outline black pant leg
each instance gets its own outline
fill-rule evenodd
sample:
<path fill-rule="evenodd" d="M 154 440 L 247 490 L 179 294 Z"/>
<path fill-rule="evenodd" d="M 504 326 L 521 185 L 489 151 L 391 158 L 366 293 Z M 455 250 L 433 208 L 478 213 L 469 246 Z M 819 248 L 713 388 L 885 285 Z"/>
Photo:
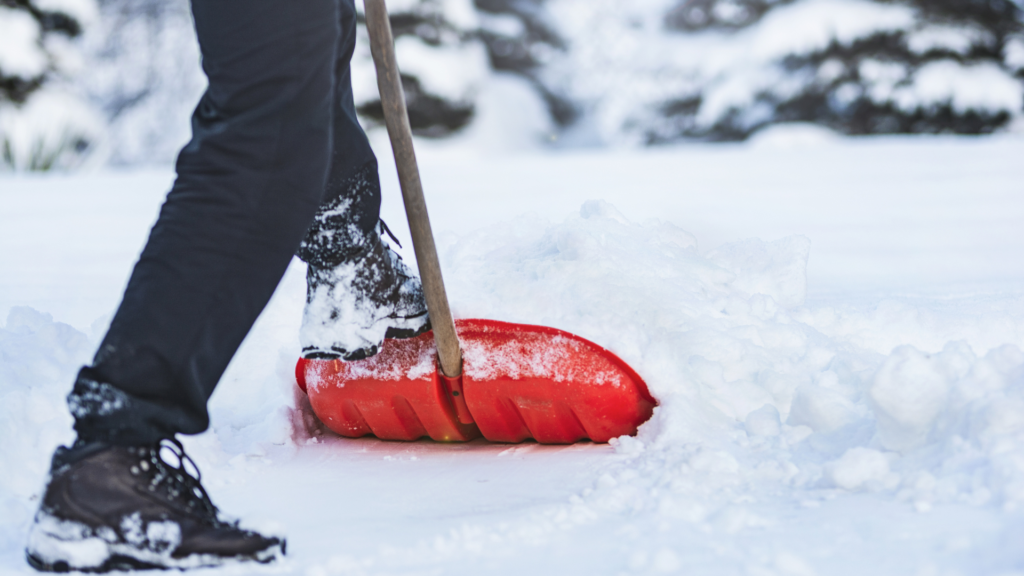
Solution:
<path fill-rule="evenodd" d="M 91 366 L 83 369 L 69 400 L 80 438 L 128 445 L 149 442 L 178 433 L 199 433 L 208 427 L 207 401 L 235 351 L 270 298 L 322 200 L 330 158 L 338 43 L 341 37 L 338 0 L 193 0 L 192 7 L 209 87 L 192 117 L 193 138 L 178 156 L 176 180 L 131 277 L 120 306 Z"/>
<path fill-rule="evenodd" d="M 319 268 L 330 268 L 351 261 L 365 253 L 376 234 L 376 227 L 379 217 L 381 198 L 377 161 L 357 117 L 352 90 L 350 65 L 356 41 L 356 12 L 353 0 L 340 0 L 340 21 L 342 33 L 336 62 L 335 75 L 337 80 L 334 103 L 333 146 L 330 174 L 324 193 L 324 199 L 298 251 L 298 257 Z"/>

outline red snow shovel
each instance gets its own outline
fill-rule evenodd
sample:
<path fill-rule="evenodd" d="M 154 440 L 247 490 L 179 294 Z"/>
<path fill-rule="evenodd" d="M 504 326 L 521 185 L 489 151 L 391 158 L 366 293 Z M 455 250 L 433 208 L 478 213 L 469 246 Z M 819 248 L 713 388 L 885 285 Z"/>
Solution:
<path fill-rule="evenodd" d="M 638 426 L 650 418 L 656 404 L 642 379 L 615 354 L 583 338 L 552 328 L 479 319 L 452 321 L 422 190 L 401 82 L 394 52 L 393 37 L 384 0 L 365 0 L 365 12 L 387 129 L 391 140 L 406 210 L 433 331 L 412 339 L 386 340 L 377 356 L 354 362 L 300 359 L 296 367 L 297 384 L 307 393 L 314 412 L 326 426 L 342 436 L 359 437 L 370 434 L 389 440 L 414 440 L 426 436 L 439 441 L 468 441 L 480 436 L 496 442 L 518 442 L 532 437 L 542 443 L 570 443 L 587 438 L 600 443 L 618 436 L 635 434 Z"/>

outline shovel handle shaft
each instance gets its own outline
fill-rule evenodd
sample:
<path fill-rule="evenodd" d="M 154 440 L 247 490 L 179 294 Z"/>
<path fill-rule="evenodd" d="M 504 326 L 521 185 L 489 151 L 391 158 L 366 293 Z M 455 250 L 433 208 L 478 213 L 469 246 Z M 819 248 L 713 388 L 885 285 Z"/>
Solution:
<path fill-rule="evenodd" d="M 422 280 L 442 373 L 452 379 L 461 375 L 462 361 L 461 350 L 447 298 L 424 196 L 416 159 L 403 89 L 395 55 L 393 36 L 384 0 L 365 0 L 365 13 L 385 121 L 392 146 L 420 275 Z"/>

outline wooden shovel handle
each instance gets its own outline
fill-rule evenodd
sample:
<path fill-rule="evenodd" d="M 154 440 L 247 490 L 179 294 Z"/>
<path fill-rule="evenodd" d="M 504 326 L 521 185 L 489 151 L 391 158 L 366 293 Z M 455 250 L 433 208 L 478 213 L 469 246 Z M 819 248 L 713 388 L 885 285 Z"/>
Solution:
<path fill-rule="evenodd" d="M 384 0 L 365 0 L 365 13 L 385 121 L 392 146 L 418 266 L 424 289 L 442 372 L 451 379 L 461 375 L 462 359 L 461 350 L 447 298 L 423 192 L 415 154 L 405 99 L 395 55 L 393 36 Z"/>

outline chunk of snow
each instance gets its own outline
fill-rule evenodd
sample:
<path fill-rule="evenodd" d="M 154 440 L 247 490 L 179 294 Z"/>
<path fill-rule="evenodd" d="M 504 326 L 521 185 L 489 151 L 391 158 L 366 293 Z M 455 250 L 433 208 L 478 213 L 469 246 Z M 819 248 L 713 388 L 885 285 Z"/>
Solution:
<path fill-rule="evenodd" d="M 899 482 L 899 476 L 891 472 L 888 458 L 882 453 L 871 449 L 860 447 L 855 447 L 847 451 L 837 460 L 830 465 L 829 476 L 836 486 L 845 490 L 854 491 L 865 489 L 876 489 L 893 488 Z"/>
<path fill-rule="evenodd" d="M 781 432 L 781 425 L 779 412 L 774 406 L 767 404 L 748 414 L 745 420 L 745 427 L 748 433 L 757 436 L 778 436 Z"/>
<path fill-rule="evenodd" d="M 798 389 L 790 410 L 787 424 L 795 426 L 806 425 L 816 432 L 827 432 L 835 430 L 855 421 L 859 415 L 857 408 L 849 399 L 842 394 L 834 390 L 813 384 L 805 384 Z"/>
<path fill-rule="evenodd" d="M 37 515 L 38 523 L 33 525 L 29 532 L 27 545 L 43 560 L 55 564 L 62 561 L 81 568 L 97 567 L 107 560 L 110 554 L 108 544 L 100 537 L 92 536 L 89 528 L 79 523 L 62 520 L 44 512 Z"/>
<path fill-rule="evenodd" d="M 905 451 L 921 446 L 926 443 L 937 418 L 946 407 L 950 384 L 945 368 L 939 359 L 924 353 L 911 346 L 901 346 L 895 350 L 879 370 L 869 391 L 878 421 L 878 430 L 882 445 L 891 450 Z"/>

